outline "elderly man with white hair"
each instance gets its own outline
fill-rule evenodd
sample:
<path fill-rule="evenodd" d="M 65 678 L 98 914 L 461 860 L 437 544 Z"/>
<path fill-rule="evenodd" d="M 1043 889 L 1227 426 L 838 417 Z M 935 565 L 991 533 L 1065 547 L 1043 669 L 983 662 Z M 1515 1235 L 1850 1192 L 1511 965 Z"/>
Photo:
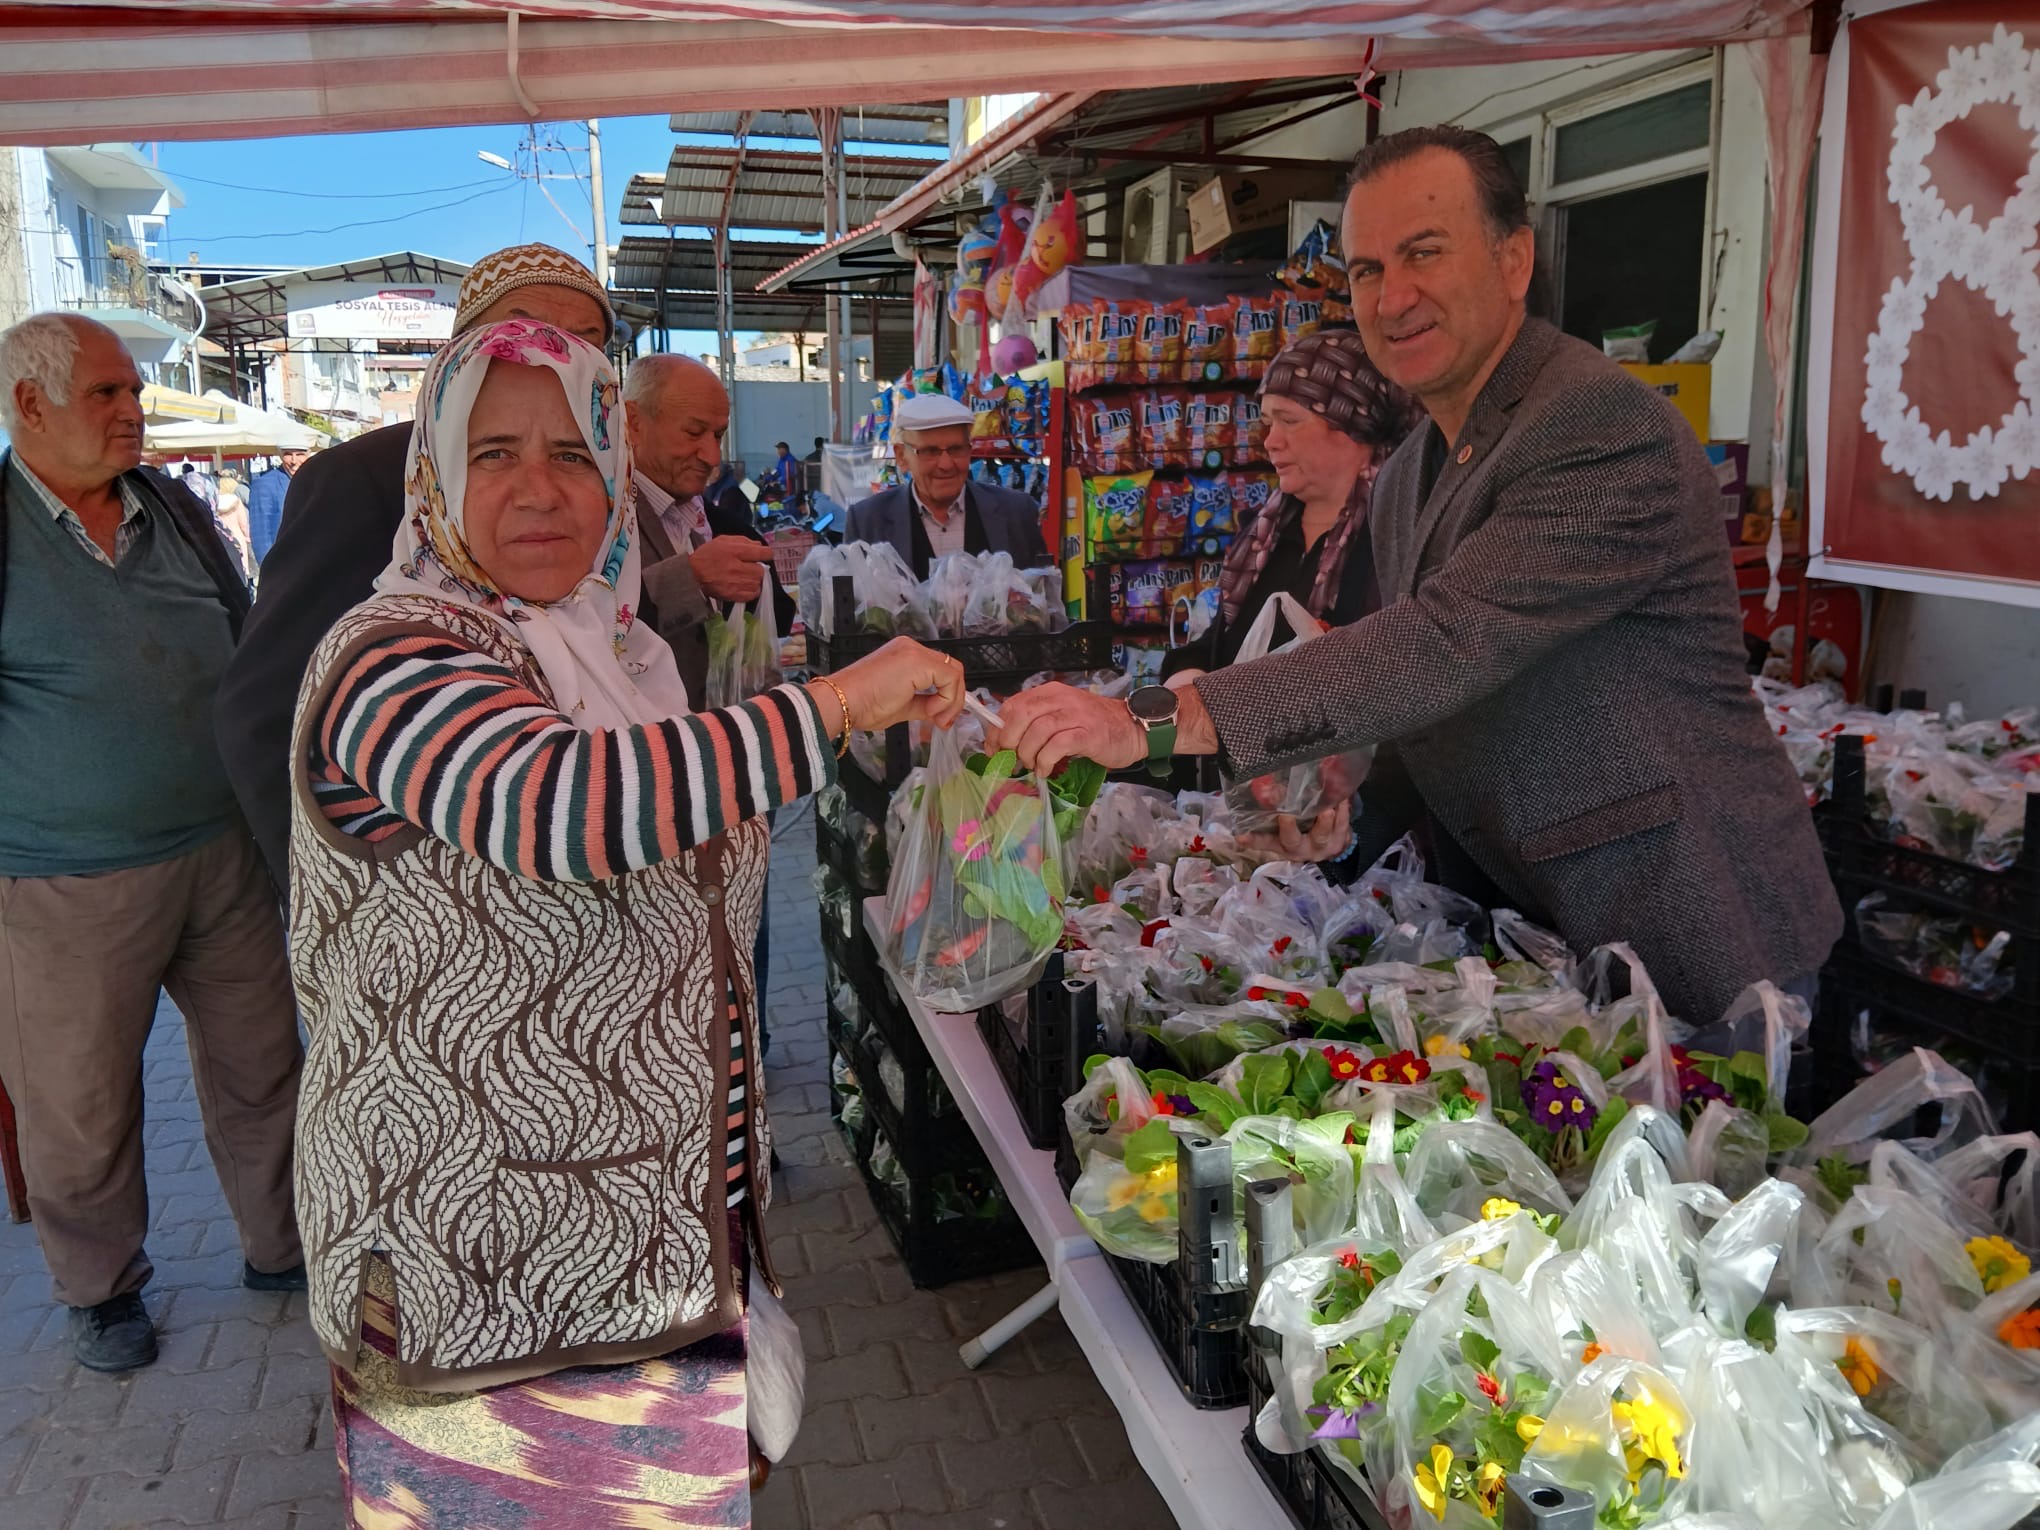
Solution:
<path fill-rule="evenodd" d="M 1021 568 L 1051 562 L 1040 528 L 1041 507 L 1024 494 L 969 479 L 973 414 L 967 406 L 941 394 L 919 394 L 901 401 L 894 411 L 892 437 L 896 463 L 906 481 L 856 503 L 849 511 L 849 538 L 857 541 L 890 543 L 920 578 L 926 578 L 933 559 L 950 552 L 1006 551 Z"/>
<path fill-rule="evenodd" d="M 143 1050 L 162 988 L 183 1012 L 206 1141 L 242 1237 L 244 1285 L 263 1291 L 305 1288 L 291 1189 L 292 1144 L 301 1056 L 279 912 L 257 851 L 237 809 L 210 727 L 213 696 L 249 610 L 249 594 L 208 512 L 180 487 L 143 470 L 142 378 L 114 332 L 77 315 L 41 314 L 0 333 L 0 415 L 13 445 L 0 459 L 0 813 L 0 1077 L 15 1105 L 29 1205 L 78 1363 L 100 1372 L 132 1369 L 156 1358 L 156 1336 L 140 1295 L 153 1270 L 143 1245 L 149 1213 L 142 1152 Z"/>

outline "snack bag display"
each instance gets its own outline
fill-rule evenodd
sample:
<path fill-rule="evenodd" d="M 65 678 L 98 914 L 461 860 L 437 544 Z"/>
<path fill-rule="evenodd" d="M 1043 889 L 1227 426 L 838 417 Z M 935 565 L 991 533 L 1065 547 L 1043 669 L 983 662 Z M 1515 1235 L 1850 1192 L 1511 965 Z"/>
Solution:
<path fill-rule="evenodd" d="M 1236 392 L 1216 391 L 1191 395 L 1186 412 L 1186 460 L 1192 469 L 1215 469 L 1228 463 L 1235 446 L 1236 421 L 1240 398 Z"/>
<path fill-rule="evenodd" d="M 1238 395 L 1235 417 L 1235 438 L 1232 455 L 1233 463 L 1243 466 L 1266 461 L 1266 430 L 1261 399 L 1254 392 L 1244 392 Z"/>
<path fill-rule="evenodd" d="M 1150 303 L 1128 300 L 1099 299 L 1094 308 L 1091 354 L 1091 380 L 1098 382 L 1126 381 L 1133 378 L 1142 318 L 1152 307 Z"/>
<path fill-rule="evenodd" d="M 1140 551 L 1147 513 L 1147 499 L 1153 472 L 1145 470 L 1133 473 L 1095 476 L 1084 480 L 1086 538 L 1095 556 L 1137 556 Z"/>
<path fill-rule="evenodd" d="M 1200 475 L 1193 473 L 1187 481 L 1191 497 L 1189 533 L 1194 539 L 1211 536 L 1230 537 L 1237 532 L 1233 506 L 1233 475 L 1222 473 Z"/>
<path fill-rule="evenodd" d="M 1235 376 L 1258 378 L 1281 347 L 1281 300 L 1276 294 L 1240 295 L 1234 299 L 1233 343 Z"/>
<path fill-rule="evenodd" d="M 1231 298 L 1220 302 L 1190 307 L 1184 321 L 1182 375 L 1185 381 L 1217 381 L 1229 375 L 1233 359 L 1235 304 Z"/>
<path fill-rule="evenodd" d="M 1069 413 L 1076 456 L 1094 473 L 1134 471 L 1141 457 L 1136 426 L 1136 415 L 1132 400 L 1124 396 L 1080 396 L 1070 400 Z"/>
<path fill-rule="evenodd" d="M 1065 360 L 1073 369 L 1090 367 L 1096 361 L 1096 331 L 1100 300 L 1068 304 L 1056 318 L 1062 333 L 1062 349 Z"/>
<path fill-rule="evenodd" d="M 1135 374 L 1139 380 L 1147 382 L 1176 381 L 1182 377 L 1184 350 L 1184 324 L 1188 306 L 1181 303 L 1167 303 L 1152 307 L 1142 314 L 1134 346 Z"/>
<path fill-rule="evenodd" d="M 1142 539 L 1143 556 L 1167 556 L 1182 553 L 1191 533 L 1192 497 L 1189 482 L 1183 478 L 1155 476 L 1149 485 L 1146 519 Z"/>
<path fill-rule="evenodd" d="M 1193 563 L 1179 559 L 1150 559 L 1114 565 L 1108 574 L 1107 593 L 1116 625 L 1162 629 L 1170 624 L 1172 606 L 1177 599 L 1193 600 L 1196 592 L 1196 572 Z"/>
<path fill-rule="evenodd" d="M 973 448 L 999 451 L 1011 450 L 1012 446 L 1008 415 L 1009 399 L 1009 385 L 1001 378 L 988 376 L 974 379 L 969 388 L 969 402 L 973 415 L 971 438 Z"/>
<path fill-rule="evenodd" d="M 1323 327 L 1322 300 L 1316 297 L 1291 294 L 1281 300 L 1281 336 L 1279 349 L 1316 332 Z"/>
<path fill-rule="evenodd" d="M 1191 396 L 1185 389 L 1164 387 L 1136 392 L 1134 396 L 1140 459 L 1152 467 L 1181 467 L 1189 465 L 1187 417 Z"/>

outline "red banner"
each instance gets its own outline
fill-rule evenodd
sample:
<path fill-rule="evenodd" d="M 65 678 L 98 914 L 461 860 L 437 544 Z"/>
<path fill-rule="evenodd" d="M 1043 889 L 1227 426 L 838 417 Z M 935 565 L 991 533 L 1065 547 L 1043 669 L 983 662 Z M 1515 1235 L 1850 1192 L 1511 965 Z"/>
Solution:
<path fill-rule="evenodd" d="M 1823 538 L 1833 559 L 2040 587 L 2040 184 L 2040 0 L 1936 0 L 1854 20 L 1847 25 L 1846 126 L 1826 133 L 1826 153 L 1843 153 L 1829 387 Z"/>

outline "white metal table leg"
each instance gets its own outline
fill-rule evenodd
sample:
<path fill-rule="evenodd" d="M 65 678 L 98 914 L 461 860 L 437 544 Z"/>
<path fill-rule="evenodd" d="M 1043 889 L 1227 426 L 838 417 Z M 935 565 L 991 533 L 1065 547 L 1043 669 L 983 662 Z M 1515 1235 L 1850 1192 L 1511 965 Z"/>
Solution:
<path fill-rule="evenodd" d="M 965 1366 L 973 1370 L 980 1367 L 999 1349 L 1032 1323 L 1058 1306 L 1059 1295 L 1052 1280 L 1038 1292 L 1004 1317 L 995 1322 L 977 1338 L 967 1342 L 960 1347 L 960 1356 Z"/>

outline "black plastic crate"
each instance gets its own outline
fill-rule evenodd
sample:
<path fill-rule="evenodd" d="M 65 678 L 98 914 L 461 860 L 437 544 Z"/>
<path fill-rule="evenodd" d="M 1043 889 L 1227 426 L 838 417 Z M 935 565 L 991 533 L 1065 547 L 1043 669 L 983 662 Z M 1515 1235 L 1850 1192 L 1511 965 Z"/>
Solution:
<path fill-rule="evenodd" d="M 849 800 L 850 792 L 843 791 L 832 807 L 826 800 L 828 793 L 817 799 L 816 824 L 817 863 L 834 868 L 854 891 L 860 905 L 865 897 L 884 894 L 890 861 L 883 839 L 883 817 L 874 818 Z M 865 822 L 873 826 L 879 837 L 875 855 L 866 855 L 860 842 Z M 840 814 L 842 823 L 831 821 Z"/>
<path fill-rule="evenodd" d="M 1245 1285 L 1229 1289 L 1198 1290 L 1185 1283 L 1182 1259 L 1166 1266 L 1107 1254 L 1103 1254 L 1155 1341 L 1186 1400 L 1199 1410 L 1229 1409 L 1245 1402 L 1247 1391 L 1241 1356 L 1250 1301 Z"/>
<path fill-rule="evenodd" d="M 844 1040 L 839 1043 L 851 1061 L 871 1111 L 911 1176 L 929 1176 L 955 1163 L 968 1161 L 981 1150 L 916 1036 L 898 1044 L 877 1024 L 860 1035 L 831 1005 L 829 1019 L 833 1035 L 840 1029 Z M 882 1054 L 889 1054 L 899 1071 L 900 1100 L 893 1099 L 881 1067 Z"/>
<path fill-rule="evenodd" d="M 1021 633 L 980 637 L 919 639 L 928 647 L 958 660 L 970 685 L 1018 682 L 1043 671 L 1081 671 L 1109 667 L 1114 629 L 1101 622 L 1077 622 L 1053 633 Z M 808 635 L 810 666 L 816 673 L 828 674 L 883 647 L 889 636 L 861 632 L 855 607 L 854 582 L 841 574 L 834 581 L 833 595 L 836 635 L 827 638 L 812 630 Z"/>
<path fill-rule="evenodd" d="M 1870 891 L 1883 891 L 1899 898 L 1908 906 L 1925 905 L 1995 929 L 2007 930 L 2030 950 L 2040 943 L 2040 793 L 2027 794 L 2025 837 L 2020 857 L 2011 868 L 1995 872 L 1890 840 L 1868 821 L 1863 740 L 1852 734 L 1835 739 L 1833 786 L 1828 804 L 1815 818 L 1831 872 L 1851 911 L 1856 900 Z M 2022 989 L 2030 998 L 2040 992 L 2040 973 L 2022 979 Z"/>
<path fill-rule="evenodd" d="M 1056 1149 L 1064 1131 L 1063 1103 L 1083 1085 L 1083 1061 L 1098 1048 L 1096 984 L 1084 977 L 1067 977 L 1064 952 L 1053 953 L 1039 979 L 1019 999 L 1024 999 L 1024 1015 L 1009 1016 L 1002 1005 L 987 1005 L 978 1011 L 977 1026 L 1016 1106 L 1028 1143 L 1038 1149 Z"/>
<path fill-rule="evenodd" d="M 1297 1530 L 1388 1530 L 1387 1520 L 1358 1487 L 1315 1448 L 1296 1454 L 1277 1454 L 1266 1449 L 1257 1438 L 1254 1420 L 1272 1393 L 1258 1360 L 1248 1364 L 1248 1422 L 1243 1434 L 1243 1448 L 1261 1477 L 1284 1506 Z"/>

